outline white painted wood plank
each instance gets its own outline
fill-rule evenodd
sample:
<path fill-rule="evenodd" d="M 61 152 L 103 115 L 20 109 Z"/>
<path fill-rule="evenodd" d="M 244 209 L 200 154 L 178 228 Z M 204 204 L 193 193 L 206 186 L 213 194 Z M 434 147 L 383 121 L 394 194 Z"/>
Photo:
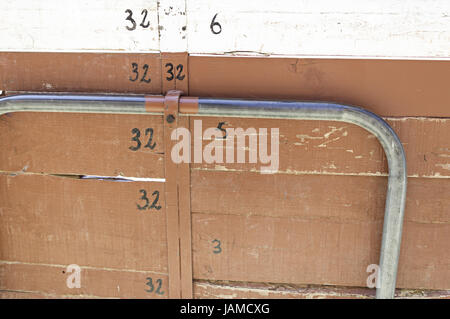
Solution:
<path fill-rule="evenodd" d="M 400 57 L 450 57 L 450 0 L 380 0 L 376 1 L 366 0 L 353 1 L 349 0 L 281 0 L 277 1 L 239 0 L 215 1 L 207 0 L 186 0 L 188 21 L 188 49 L 191 54 L 221 54 L 229 52 L 270 55 L 345 56 Z M 215 22 L 221 23 L 222 31 L 215 35 L 210 28 L 213 17 L 217 14 Z"/>
<path fill-rule="evenodd" d="M 160 52 L 186 52 L 187 50 L 186 14 L 186 5 L 185 0 L 166 0 L 159 2 L 159 9 L 158 7 L 160 30 Z"/>
<path fill-rule="evenodd" d="M 32 0 L 12 1 L 2 0 L 0 11 L 0 51 L 128 51 L 132 52 L 141 51 L 159 51 L 157 0 L 97 0 L 93 1 L 81 0 L 62 1 L 58 0 L 44 0 L 36 1 Z M 133 28 L 132 22 L 125 20 L 128 16 L 127 9 L 132 11 L 132 17 L 136 24 L 135 30 L 129 31 L 126 26 Z M 146 28 L 140 26 L 144 17 L 142 13 L 145 8 L 148 12 L 143 26 L 150 25 Z"/>
<path fill-rule="evenodd" d="M 287 56 L 354 57 L 448 59 L 450 55 L 450 0 L 358 0 L 280 0 L 276 1 L 240 0 L 99 0 L 95 1 L 79 0 L 64 1 L 56 0 L 30 0 L 14 1 L 2 0 L 0 15 L 0 51 L 49 51 L 186 52 L 193 54 L 215 54 Z M 125 26 L 133 26 L 127 19 L 126 9 L 131 9 L 137 28 L 131 32 Z M 221 32 L 215 35 L 211 30 L 211 21 L 217 13 L 215 21 L 221 25 Z M 141 26 L 144 8 L 148 11 L 145 23 L 150 22 L 148 29 Z M 217 32 L 220 28 L 216 25 L 213 29 Z"/>

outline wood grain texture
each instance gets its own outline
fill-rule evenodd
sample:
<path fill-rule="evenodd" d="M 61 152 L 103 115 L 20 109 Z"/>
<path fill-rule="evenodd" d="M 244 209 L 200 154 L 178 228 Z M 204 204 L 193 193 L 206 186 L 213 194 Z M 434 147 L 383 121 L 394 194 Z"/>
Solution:
<path fill-rule="evenodd" d="M 211 97 L 244 98 L 286 100 L 327 101 L 358 106 L 383 116 L 405 117 L 410 116 L 449 117 L 450 92 L 447 86 L 447 80 L 450 69 L 450 61 L 428 61 L 343 59 L 295 58 L 258 58 L 189 56 L 190 78 L 190 92 L 191 96 Z"/>
<path fill-rule="evenodd" d="M 32 91 L 55 92 L 87 92 L 122 93 L 134 93 L 157 94 L 161 93 L 161 63 L 159 54 L 107 53 L 74 53 L 60 52 L 56 53 L 46 52 L 0 52 L 0 89 L 8 91 Z M 144 81 L 141 81 L 145 72 L 144 65 L 148 65 L 148 70 Z M 133 63 L 136 64 L 138 75 L 133 72 Z"/>
<path fill-rule="evenodd" d="M 242 1 L 213 2 L 202 0 L 173 0 L 157 1 L 131 0 L 126 2 L 115 0 L 111 1 L 101 0 L 94 4 L 79 0 L 75 0 L 68 4 L 62 4 L 56 0 L 6 2 L 0 16 L 0 28 L 2 39 L 0 50 L 31 51 L 65 51 L 180 52 L 216 54 L 265 55 L 366 56 L 371 57 L 448 58 L 449 54 L 450 25 L 448 17 L 449 5 L 446 0 L 412 0 L 402 3 L 392 0 L 373 1 L 361 0 L 356 3 L 350 0 L 337 2 L 330 0 L 284 0 L 280 2 Z M 213 22 L 220 24 L 220 28 L 210 29 Z M 142 10 L 147 10 L 145 17 Z"/>
<path fill-rule="evenodd" d="M 18 263 L 10 263 L 0 261 L 0 298 L 8 297 L 19 298 L 90 298 L 167 298 L 168 292 L 168 276 L 165 274 L 156 274 L 151 272 L 137 271 L 117 270 L 85 267 L 81 266 L 80 288 L 67 288 L 66 281 L 69 275 L 65 273 L 67 265 L 49 265 Z M 152 289 L 145 284 L 149 281 L 147 278 L 151 278 L 155 289 L 151 292 L 146 291 Z M 158 293 L 156 293 L 158 279 L 161 279 L 161 286 Z M 1 291 L 6 291 L 10 293 L 5 296 Z M 12 296 L 11 293 L 17 294 Z"/>
<path fill-rule="evenodd" d="M 127 115 L 95 114 L 45 113 L 17 113 L 4 114 L 0 119 L 0 170 L 16 172 L 51 173 L 114 176 L 120 175 L 134 177 L 160 178 L 164 177 L 163 143 L 162 116 L 153 116 L 147 115 L 139 116 Z M 138 146 L 138 142 L 131 140 L 138 135 L 131 131 L 136 128 L 139 130 L 141 146 L 136 152 L 130 149 Z M 153 128 L 153 136 L 151 145 L 155 144 L 153 149 L 144 146 L 149 142 L 150 135 L 145 133 L 148 128 Z"/>
<path fill-rule="evenodd" d="M 180 175 L 178 169 L 178 165 L 167 156 L 164 167 L 165 177 L 167 182 L 164 184 L 166 221 L 167 231 L 166 229 L 168 252 L 170 298 L 178 299 L 181 298 L 181 286 L 180 243 L 180 227 L 179 204 L 179 187 L 178 182 Z M 172 148 L 175 143 L 171 138 L 172 134 L 178 127 L 179 116 L 178 116 L 180 91 L 170 91 L 165 98 L 164 103 L 164 146 L 166 155 L 170 154 Z M 170 116 L 174 117 L 172 121 L 166 120 Z"/>
<path fill-rule="evenodd" d="M 6 2 L 0 15 L 2 37 L 1 50 L 32 51 L 78 51 L 101 50 L 106 51 L 110 50 L 123 51 L 159 51 L 159 46 L 157 0 L 130 0 L 125 3 L 119 0 L 101 0 L 94 3 L 79 0 L 63 3 L 57 0 L 45 0 L 37 2 L 27 0 L 19 2 Z M 134 13 L 129 17 L 135 20 L 135 29 L 131 31 L 125 27 L 134 28 L 131 20 L 126 20 L 130 13 L 124 12 L 128 9 Z M 144 18 L 143 9 L 147 10 L 144 25 L 149 24 L 147 28 L 139 26 Z"/>
<path fill-rule="evenodd" d="M 226 54 L 227 53 L 263 55 L 365 56 L 414 57 L 428 57 L 432 56 L 445 58 L 449 57 L 450 23 L 448 17 L 449 3 L 443 0 L 431 0 L 426 1 L 414 0 L 400 3 L 392 0 L 385 0 L 374 2 L 366 0 L 356 2 L 349 0 L 337 1 L 327 0 L 284 0 L 279 2 L 250 0 L 244 2 L 237 0 L 212 3 L 206 0 L 186 0 L 188 21 L 188 52 L 193 53 Z M 222 31 L 215 35 L 210 28 L 214 15 L 218 14 L 214 22 L 220 23 Z"/>
<path fill-rule="evenodd" d="M 299 175 L 304 174 L 380 175 L 387 175 L 387 164 L 383 149 L 375 136 L 364 129 L 355 125 L 341 122 L 262 119 L 251 119 L 204 117 L 191 117 L 191 128 L 195 121 L 201 120 L 203 132 L 207 129 L 217 127 L 219 122 L 223 122 L 222 129 L 241 128 L 245 130 L 254 128 L 260 141 L 261 136 L 267 136 L 269 155 L 273 149 L 270 143 L 271 128 L 279 128 L 279 164 L 278 173 Z M 434 118 L 388 118 L 387 121 L 398 135 L 404 147 L 407 161 L 408 176 L 421 177 L 450 177 L 450 120 Z M 245 150 L 246 158 L 245 163 L 237 163 L 236 152 L 244 150 L 238 148 L 234 137 L 234 148 L 227 147 L 226 141 L 220 141 L 223 154 L 223 163 L 200 163 L 191 165 L 195 169 L 218 170 L 259 171 L 268 164 L 261 163 L 259 155 L 257 163 L 249 163 L 249 139 L 247 136 L 245 144 Z M 234 152 L 234 163 L 227 163 L 226 157 L 227 151 Z M 211 139 L 205 139 L 202 144 L 204 149 L 207 144 L 211 143 Z M 262 129 L 267 129 L 267 135 Z M 194 135 L 193 128 L 190 134 Z"/>
<path fill-rule="evenodd" d="M 153 201 L 151 194 L 155 189 L 160 191 L 159 205 L 163 206 L 164 200 L 163 183 L 141 182 L 111 182 L 91 180 L 78 180 L 70 178 L 30 175 L 9 176 L 0 175 L 0 260 L 30 263 L 90 266 L 91 267 L 146 271 L 167 274 L 167 257 L 166 224 L 164 209 L 156 210 L 137 210 L 137 204 L 143 206 L 146 202 L 142 198 L 141 189 L 147 190 L 148 198 Z"/>
<path fill-rule="evenodd" d="M 192 182 L 193 238 L 194 278 L 198 279 L 332 285 L 365 286 L 368 274 L 366 270 L 368 265 L 378 263 L 381 239 L 386 185 L 386 177 L 291 175 L 264 175 L 246 172 L 215 172 L 193 171 L 191 178 Z M 447 239 L 450 229 L 449 201 L 450 183 L 439 179 L 425 179 L 409 178 L 404 228 L 397 285 L 401 288 L 447 289 L 450 284 L 448 252 L 450 248 Z M 223 252 L 214 254 L 214 239 L 221 240 Z"/>
<path fill-rule="evenodd" d="M 276 299 L 280 298 L 285 299 L 360 299 L 375 298 L 375 293 L 374 289 L 363 288 L 345 287 L 317 286 L 303 286 L 247 283 L 195 281 L 194 286 L 196 298 L 219 299 Z M 450 290 L 435 291 L 425 290 L 412 290 L 397 289 L 395 298 L 400 299 L 450 299 Z"/>

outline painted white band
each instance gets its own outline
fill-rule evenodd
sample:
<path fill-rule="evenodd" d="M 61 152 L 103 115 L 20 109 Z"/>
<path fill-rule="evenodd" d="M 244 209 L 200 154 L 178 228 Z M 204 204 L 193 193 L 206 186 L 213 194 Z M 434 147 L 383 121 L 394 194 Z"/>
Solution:
<path fill-rule="evenodd" d="M 188 52 L 194 54 L 222 54 L 276 56 L 308 56 L 341 57 L 352 56 L 365 57 L 450 58 L 450 1 L 446 0 L 358 0 L 280 0 L 276 1 L 242 0 L 215 1 L 207 0 L 99 0 L 95 1 L 75 0 L 70 1 L 48 0 L 34 1 L 4 1 L 0 13 L 0 51 L 153 52 Z"/>

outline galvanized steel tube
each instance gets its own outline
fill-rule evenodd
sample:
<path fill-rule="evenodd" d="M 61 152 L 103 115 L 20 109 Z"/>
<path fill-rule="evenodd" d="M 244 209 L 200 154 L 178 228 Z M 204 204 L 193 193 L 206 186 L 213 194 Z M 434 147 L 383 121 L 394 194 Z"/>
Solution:
<path fill-rule="evenodd" d="M 380 142 L 385 152 L 389 167 L 388 187 L 386 201 L 382 241 L 379 266 L 379 280 L 376 294 L 377 298 L 394 298 L 402 231 L 403 219 L 406 196 L 407 179 L 405 154 L 401 143 L 394 131 L 383 119 L 376 115 L 360 108 L 331 103 L 309 102 L 254 101 L 250 100 L 228 99 L 198 98 L 198 116 L 293 119 L 300 120 L 318 120 L 337 121 L 355 124 L 367 130 L 376 136 Z M 0 114 L 19 111 L 40 112 L 110 113 L 123 114 L 162 114 L 160 113 L 149 113 L 145 106 L 146 97 L 142 95 L 87 95 L 36 94 L 11 96 L 0 98 Z"/>

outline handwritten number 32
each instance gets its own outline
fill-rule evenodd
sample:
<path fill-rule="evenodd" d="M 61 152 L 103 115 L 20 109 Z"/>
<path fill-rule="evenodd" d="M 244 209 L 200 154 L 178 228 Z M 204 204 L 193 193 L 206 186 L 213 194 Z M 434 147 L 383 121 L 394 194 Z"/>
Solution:
<path fill-rule="evenodd" d="M 156 280 L 157 286 L 156 291 L 155 289 L 152 278 L 151 277 L 147 277 L 146 279 L 147 281 L 146 285 L 150 288 L 144 290 L 149 293 L 155 292 L 156 294 L 163 295 L 164 293 L 165 292 L 161 291 L 162 283 L 162 279 L 158 279 Z"/>
<path fill-rule="evenodd" d="M 132 18 L 133 12 L 129 9 L 125 10 L 125 11 L 128 15 L 126 19 L 128 22 L 129 20 L 131 24 L 131 28 L 130 26 L 126 26 L 126 29 L 130 31 L 131 31 L 135 30 L 137 25 L 135 20 Z M 147 21 L 147 24 L 145 21 L 147 17 L 148 13 L 148 11 L 147 9 L 143 9 L 141 13 L 142 17 L 143 15 L 142 21 L 139 25 L 143 28 L 147 28 L 150 26 L 150 22 Z"/>
<path fill-rule="evenodd" d="M 146 190 L 142 189 L 139 191 L 142 195 L 140 199 L 144 201 L 146 205 L 142 206 L 136 203 L 136 205 L 139 210 L 152 209 L 160 210 L 161 208 L 161 206 L 156 204 L 158 203 L 160 194 L 158 190 L 155 190 L 152 194 L 153 197 L 154 195 L 154 199 L 152 203 L 150 205 L 150 200 L 148 199 Z"/>
<path fill-rule="evenodd" d="M 129 149 L 133 151 L 136 151 L 140 149 L 142 144 L 140 140 L 141 134 L 140 130 L 137 128 L 133 128 L 131 132 L 134 136 L 130 139 L 136 143 L 136 145 L 134 146 L 130 146 Z M 145 131 L 145 135 L 149 137 L 148 141 L 144 146 L 144 148 L 148 148 L 152 150 L 155 148 L 156 144 L 153 140 L 153 136 L 154 132 L 153 128 L 147 128 Z"/>
<path fill-rule="evenodd" d="M 149 72 L 149 68 L 148 64 L 144 64 L 142 68 L 144 71 L 144 72 L 140 80 L 140 82 L 150 83 L 151 81 L 151 80 L 150 76 L 147 76 L 148 70 Z M 134 73 L 134 75 L 129 77 L 129 80 L 133 82 L 135 82 L 139 77 L 138 65 L 137 63 L 133 63 L 131 64 L 132 68 L 132 73 Z"/>
<path fill-rule="evenodd" d="M 183 66 L 184 65 L 180 64 L 176 66 L 176 71 L 178 71 L 178 72 L 175 77 L 174 70 L 174 65 L 171 63 L 166 63 L 165 66 L 167 69 L 167 74 L 170 75 L 165 78 L 169 81 L 171 81 L 175 78 L 180 81 L 184 79 L 186 75 L 182 75 L 183 70 Z"/>

